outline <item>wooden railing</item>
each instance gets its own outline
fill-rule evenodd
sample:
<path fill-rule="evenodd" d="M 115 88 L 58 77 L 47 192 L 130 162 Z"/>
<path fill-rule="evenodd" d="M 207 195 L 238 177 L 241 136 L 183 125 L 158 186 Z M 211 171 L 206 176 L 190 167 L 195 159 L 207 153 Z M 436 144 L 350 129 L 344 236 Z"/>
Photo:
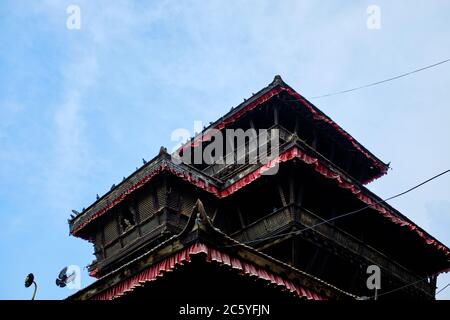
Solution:
<path fill-rule="evenodd" d="M 282 233 L 290 228 L 296 226 L 299 230 L 306 228 L 317 225 L 317 226 L 309 230 L 324 241 L 329 247 L 336 246 L 351 256 L 355 258 L 363 259 L 367 264 L 374 264 L 387 271 L 402 282 L 407 284 L 414 283 L 415 287 L 421 289 L 425 294 L 434 296 L 434 288 L 420 277 L 374 248 L 368 245 L 345 231 L 340 229 L 333 225 L 327 223 L 318 225 L 325 220 L 301 207 L 291 204 L 271 213 L 248 225 L 230 236 L 241 242 L 246 242 Z M 252 245 L 257 247 L 264 242 L 253 242 Z M 278 239 L 282 239 L 281 235 Z"/>

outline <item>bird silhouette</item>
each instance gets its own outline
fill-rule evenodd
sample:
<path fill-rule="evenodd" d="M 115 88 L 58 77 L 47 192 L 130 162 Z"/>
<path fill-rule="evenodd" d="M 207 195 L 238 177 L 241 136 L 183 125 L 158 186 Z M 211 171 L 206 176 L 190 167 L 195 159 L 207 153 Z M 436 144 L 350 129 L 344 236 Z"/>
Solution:
<path fill-rule="evenodd" d="M 68 275 L 67 274 L 67 266 L 60 271 L 60 272 L 57 279 L 56 280 L 56 285 L 62 288 L 75 279 L 76 275 L 75 270 L 72 274 Z"/>

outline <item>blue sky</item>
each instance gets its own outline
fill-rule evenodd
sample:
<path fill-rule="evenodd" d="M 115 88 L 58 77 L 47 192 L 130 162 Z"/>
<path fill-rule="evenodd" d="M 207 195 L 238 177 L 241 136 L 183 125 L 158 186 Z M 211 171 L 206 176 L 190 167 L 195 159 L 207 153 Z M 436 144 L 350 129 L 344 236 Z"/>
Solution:
<path fill-rule="evenodd" d="M 448 14 L 450 10 L 450 2 L 444 0 L 416 1 L 290 1 L 87 1 L 3 1 L 0 5 L 0 224 L 0 299 L 29 299 L 32 290 L 23 288 L 23 278 L 33 271 L 40 286 L 37 297 L 41 299 L 60 299 L 74 292 L 54 286 L 54 280 L 61 267 L 73 264 L 85 266 L 93 259 L 91 244 L 69 236 L 67 221 L 72 209 L 79 210 L 94 202 L 96 193 L 102 194 L 141 164 L 141 158 L 151 159 L 163 144 L 171 149 L 170 133 L 177 128 L 191 129 L 195 120 L 212 121 L 272 81 L 274 74 L 280 74 L 286 82 L 306 97 L 332 92 L 379 80 L 439 61 L 450 57 Z M 392 168 L 388 175 L 371 184 L 370 189 L 382 196 L 390 196 L 450 167 L 450 108 L 450 63 L 397 81 L 344 95 L 314 100 L 315 104 L 385 162 L 391 161 Z M 446 176 L 392 202 L 394 206 L 446 244 L 450 246 L 450 176 Z M 381 7 L 381 30 L 368 30 L 366 9 L 371 3 Z M 81 30 L 66 29 L 67 8 L 72 3 L 81 8 Z M 450 281 L 450 275 L 443 275 L 438 283 L 442 286 Z M 82 286 L 92 281 L 83 270 Z M 450 288 L 438 297 L 450 298 Z"/>

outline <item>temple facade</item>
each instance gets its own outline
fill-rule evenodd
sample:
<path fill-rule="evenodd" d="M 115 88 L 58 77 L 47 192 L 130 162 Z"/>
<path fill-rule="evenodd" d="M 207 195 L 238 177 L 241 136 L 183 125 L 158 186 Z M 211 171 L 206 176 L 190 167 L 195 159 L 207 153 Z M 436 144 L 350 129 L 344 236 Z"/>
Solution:
<path fill-rule="evenodd" d="M 71 235 L 90 241 L 94 247 L 95 260 L 89 265 L 90 274 L 98 280 L 68 298 L 101 300 L 120 299 L 174 299 L 180 301 L 228 301 L 230 291 L 235 298 L 260 301 L 343 300 L 374 296 L 374 291 L 367 287 L 368 266 L 378 266 L 381 277 L 381 287 L 377 293 L 380 299 L 434 299 L 438 274 L 450 268 L 450 250 L 364 186 L 388 172 L 388 165 L 380 160 L 325 114 L 276 76 L 272 83 L 211 124 L 171 155 L 162 147 L 160 153 L 78 215 L 69 220 Z M 253 132 L 239 145 L 227 138 L 218 141 L 218 135 L 233 131 Z M 224 153 L 212 152 L 209 161 L 195 161 L 196 150 L 211 150 L 213 145 L 223 147 Z M 188 294 L 193 286 L 204 294 L 194 296 Z M 269 150 L 263 160 L 255 148 Z"/>

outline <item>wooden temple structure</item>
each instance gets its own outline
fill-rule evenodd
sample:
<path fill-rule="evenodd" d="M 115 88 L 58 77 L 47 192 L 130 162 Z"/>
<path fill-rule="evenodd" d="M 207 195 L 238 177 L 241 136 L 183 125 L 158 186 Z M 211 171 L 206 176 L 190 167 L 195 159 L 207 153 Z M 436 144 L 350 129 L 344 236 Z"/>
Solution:
<path fill-rule="evenodd" d="M 381 271 L 380 299 L 434 299 L 437 275 L 450 267 L 450 250 L 406 217 L 366 188 L 366 184 L 387 173 L 388 167 L 325 114 L 276 76 L 273 82 L 219 119 L 179 149 L 180 155 L 188 149 L 203 148 L 212 142 L 203 135 L 209 130 L 246 129 L 279 129 L 279 153 L 268 163 L 230 163 L 194 164 L 176 161 L 163 147 L 156 156 L 78 215 L 69 221 L 71 235 L 90 241 L 94 246 L 95 259 L 89 266 L 90 274 L 99 279 L 68 298 L 85 300 L 136 299 L 194 301 L 228 301 L 230 297 L 257 301 L 346 300 L 375 294 L 366 285 L 368 265 L 378 265 Z M 356 214 L 326 222 L 334 217 L 367 207 Z M 268 175 L 263 173 L 278 165 L 276 174 Z M 196 294 L 192 296 L 190 288 L 196 288 Z"/>

